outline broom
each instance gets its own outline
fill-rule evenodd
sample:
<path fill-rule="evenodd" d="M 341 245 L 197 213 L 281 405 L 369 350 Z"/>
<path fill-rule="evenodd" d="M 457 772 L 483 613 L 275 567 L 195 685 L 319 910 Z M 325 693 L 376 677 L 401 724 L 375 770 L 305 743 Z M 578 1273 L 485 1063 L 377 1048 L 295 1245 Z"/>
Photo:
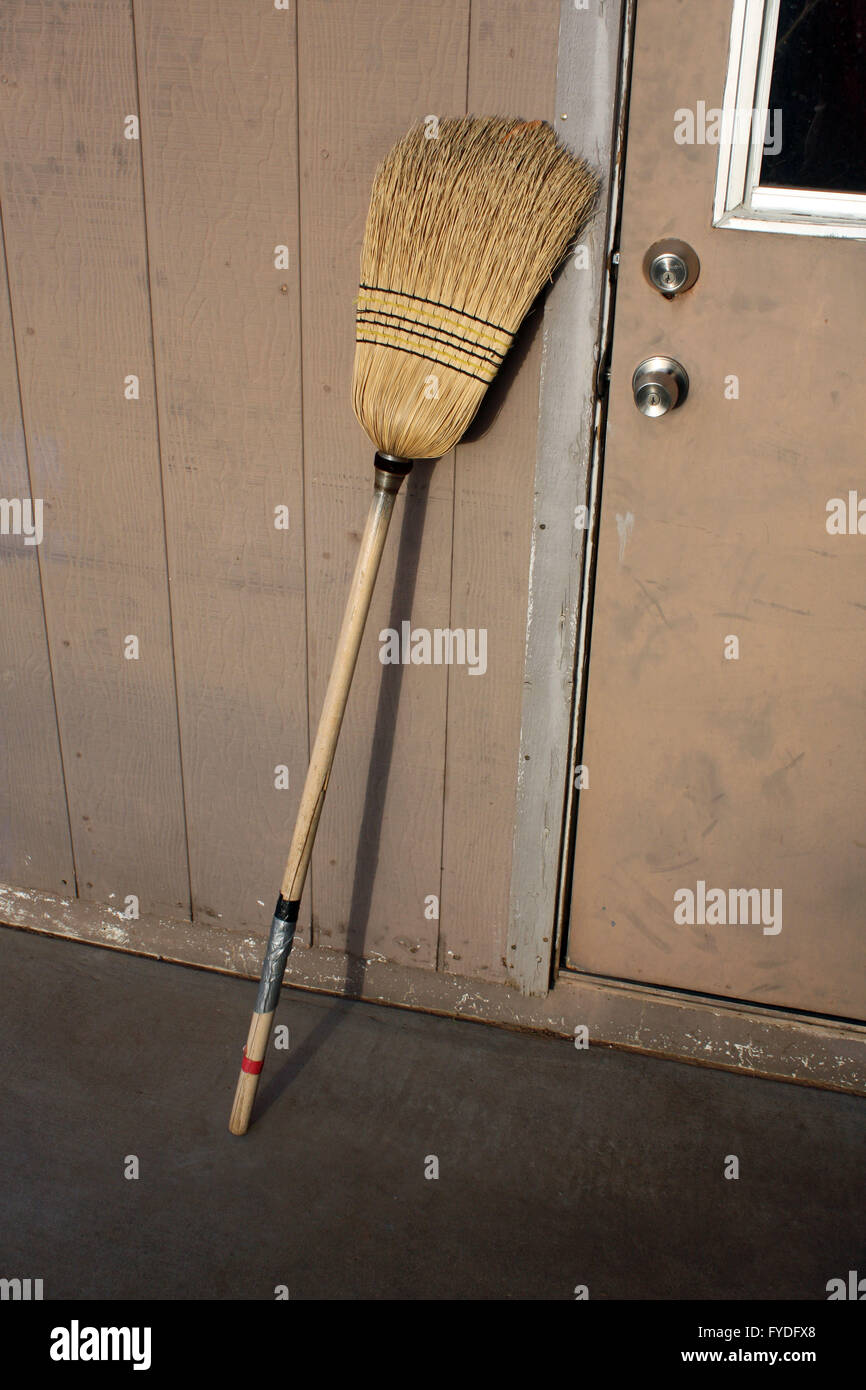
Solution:
<path fill-rule="evenodd" d="M 353 381 L 353 411 L 376 447 L 373 493 L 270 934 L 229 1125 L 233 1134 L 246 1133 L 300 906 L 300 902 L 375 581 L 397 493 L 414 460 L 439 458 L 454 446 L 470 424 L 530 305 L 561 259 L 594 200 L 598 182 L 587 164 L 565 149 L 545 122 L 466 117 L 440 119 L 436 133 L 423 124 L 414 128 L 391 151 L 375 176 L 362 250 Z"/>

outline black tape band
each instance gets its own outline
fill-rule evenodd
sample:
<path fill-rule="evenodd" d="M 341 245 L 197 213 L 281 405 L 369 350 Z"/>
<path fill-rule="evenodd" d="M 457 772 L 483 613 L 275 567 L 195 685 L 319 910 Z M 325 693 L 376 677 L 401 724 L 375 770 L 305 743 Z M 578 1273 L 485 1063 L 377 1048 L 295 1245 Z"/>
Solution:
<path fill-rule="evenodd" d="M 413 464 L 411 460 L 404 460 L 385 455 L 377 451 L 374 457 L 374 465 L 382 471 L 401 478 L 405 477 L 411 472 Z"/>
<path fill-rule="evenodd" d="M 300 902 L 298 901 L 292 902 L 286 899 L 280 894 L 277 901 L 274 916 L 285 922 L 289 922 L 296 923 L 298 919 Z"/>

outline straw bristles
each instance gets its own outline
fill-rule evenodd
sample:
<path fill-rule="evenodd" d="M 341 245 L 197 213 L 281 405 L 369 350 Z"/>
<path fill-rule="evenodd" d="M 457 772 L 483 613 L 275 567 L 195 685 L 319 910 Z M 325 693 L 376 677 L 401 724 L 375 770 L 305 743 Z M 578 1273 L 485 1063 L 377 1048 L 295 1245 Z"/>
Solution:
<path fill-rule="evenodd" d="M 591 207 L 598 184 L 589 166 L 568 151 L 544 122 L 471 117 L 438 119 L 438 133 L 426 138 L 430 125 L 418 125 L 394 147 L 376 173 L 363 243 L 352 399 L 356 415 L 379 451 L 404 459 L 436 458 L 449 451 L 467 429 L 527 310 L 565 252 Z"/>

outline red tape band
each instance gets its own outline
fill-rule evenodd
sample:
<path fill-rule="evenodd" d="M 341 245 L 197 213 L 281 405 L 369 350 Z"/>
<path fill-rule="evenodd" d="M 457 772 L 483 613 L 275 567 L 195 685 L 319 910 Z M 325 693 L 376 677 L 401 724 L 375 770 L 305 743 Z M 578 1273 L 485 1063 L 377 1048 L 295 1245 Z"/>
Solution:
<path fill-rule="evenodd" d="M 242 1071 L 251 1074 L 256 1075 L 261 1072 L 263 1065 L 263 1061 L 255 1061 L 248 1059 L 245 1048 L 244 1048 L 242 1064 Z"/>

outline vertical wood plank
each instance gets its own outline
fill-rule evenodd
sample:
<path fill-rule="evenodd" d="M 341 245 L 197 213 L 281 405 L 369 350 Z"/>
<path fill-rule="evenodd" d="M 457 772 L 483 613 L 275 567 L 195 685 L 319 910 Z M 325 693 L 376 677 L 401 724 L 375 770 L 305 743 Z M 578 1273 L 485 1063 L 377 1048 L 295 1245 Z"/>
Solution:
<path fill-rule="evenodd" d="M 24 517 L 25 526 L 34 527 L 31 545 L 23 532 L 13 533 L 12 527 L 21 525 L 13 511 L 3 514 L 0 538 L 0 751 L 0 883 L 42 889 L 66 898 L 74 894 L 74 875 L 65 791 L 42 601 L 37 549 L 40 499 L 35 509 Z M 6 503 L 34 502 L 30 491 L 6 273 L 4 248 L 0 245 L 0 509 Z"/>
<path fill-rule="evenodd" d="M 461 114 L 465 111 L 469 0 L 443 0 L 432 6 L 406 0 L 359 0 L 347 11 L 342 5 L 303 5 L 300 12 L 301 228 L 304 342 L 304 413 L 309 615 L 310 715 L 316 725 L 372 484 L 372 447 L 351 413 L 351 379 L 359 258 L 372 178 L 377 164 L 409 126 L 428 114 Z M 453 458 L 416 466 L 398 503 L 349 703 L 313 860 L 313 893 L 318 945 L 434 968 L 439 924 L 425 900 L 439 897 L 446 692 L 445 667 L 380 664 L 378 634 L 386 628 L 446 626 L 450 583 Z"/>
<path fill-rule="evenodd" d="M 307 713 L 300 359 L 295 11 L 228 0 L 135 0 L 136 34 L 143 114 L 143 145 L 160 419 L 194 914 L 240 931 L 270 924 L 307 759 Z M 280 506 L 288 508 L 288 529 L 274 525 Z"/>
<path fill-rule="evenodd" d="M 478 439 L 474 429 L 456 451 L 454 551 L 451 627 L 487 630 L 487 668 L 484 675 L 470 675 L 467 667 L 449 667 L 447 755 L 443 863 L 441 970 L 497 980 L 506 977 L 506 940 L 518 753 L 537 428 L 541 338 L 538 309 L 525 327 L 481 416 L 490 426 Z M 560 0 L 548 0 L 529 8 L 515 0 L 473 0 L 468 105 L 473 113 L 553 119 Z"/>
<path fill-rule="evenodd" d="M 44 594 L 80 894 L 122 908 L 127 895 L 138 897 L 141 912 L 188 914 L 189 897 L 154 395 L 139 140 L 124 138 L 137 101 L 131 9 L 128 0 L 89 0 L 67 7 L 35 0 L 5 5 L 0 20 L 4 83 L 0 87 L 0 136 L 4 152 L 0 179 L 23 405 L 34 492 L 46 500 L 47 526 L 42 552 Z M 125 380 L 138 377 L 139 399 L 125 399 Z M 124 658 L 128 636 L 138 637 L 139 659 Z"/>

